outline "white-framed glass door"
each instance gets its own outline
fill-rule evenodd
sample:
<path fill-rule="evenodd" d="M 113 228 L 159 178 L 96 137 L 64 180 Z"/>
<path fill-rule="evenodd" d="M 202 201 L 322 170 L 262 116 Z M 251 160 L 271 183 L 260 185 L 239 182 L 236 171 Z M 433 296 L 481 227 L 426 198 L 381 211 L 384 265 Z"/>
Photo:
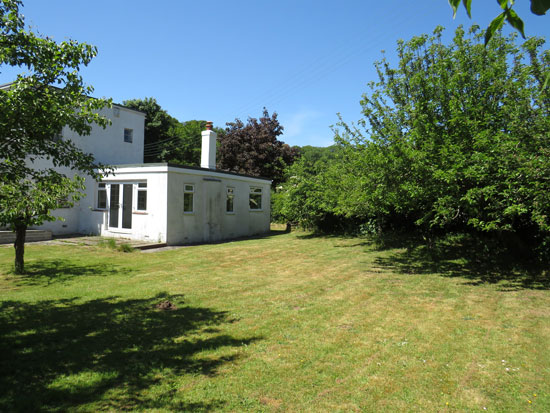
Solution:
<path fill-rule="evenodd" d="M 110 200 L 109 209 L 109 228 L 118 229 L 132 229 L 132 214 L 133 192 L 133 184 L 129 184 L 111 183 L 110 186 L 109 196 Z"/>

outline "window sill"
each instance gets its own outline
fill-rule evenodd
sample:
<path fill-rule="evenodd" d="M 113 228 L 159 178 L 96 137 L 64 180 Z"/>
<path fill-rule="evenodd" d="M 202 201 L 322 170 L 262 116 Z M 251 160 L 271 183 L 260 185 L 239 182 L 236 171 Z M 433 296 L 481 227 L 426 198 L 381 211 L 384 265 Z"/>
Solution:
<path fill-rule="evenodd" d="M 262 212 L 265 210 L 261 209 L 249 209 L 249 212 Z"/>
<path fill-rule="evenodd" d="M 91 211 L 96 212 L 106 212 L 109 210 L 105 209 L 91 208 Z"/>
<path fill-rule="evenodd" d="M 194 215 L 194 212 L 188 212 L 184 211 L 183 214 L 186 215 Z"/>
<path fill-rule="evenodd" d="M 132 234 L 132 229 L 122 229 L 109 227 L 109 229 L 107 229 L 108 232 L 116 234 Z"/>
<path fill-rule="evenodd" d="M 132 214 L 137 215 L 148 215 L 148 212 L 144 211 L 133 211 Z"/>

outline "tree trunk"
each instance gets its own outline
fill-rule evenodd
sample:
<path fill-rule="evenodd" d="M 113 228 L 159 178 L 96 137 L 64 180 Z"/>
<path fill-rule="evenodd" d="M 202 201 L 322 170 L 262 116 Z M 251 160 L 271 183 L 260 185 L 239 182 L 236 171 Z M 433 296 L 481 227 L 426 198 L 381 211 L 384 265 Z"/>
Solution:
<path fill-rule="evenodd" d="M 15 251 L 15 274 L 24 274 L 24 251 L 25 241 L 26 235 L 27 225 L 23 224 L 17 224 L 15 227 L 16 237 L 14 245 Z"/>

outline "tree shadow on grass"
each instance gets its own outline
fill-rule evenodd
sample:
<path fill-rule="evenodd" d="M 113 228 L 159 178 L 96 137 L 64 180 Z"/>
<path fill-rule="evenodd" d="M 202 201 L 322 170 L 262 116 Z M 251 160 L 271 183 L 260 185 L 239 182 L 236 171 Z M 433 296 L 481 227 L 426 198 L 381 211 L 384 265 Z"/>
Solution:
<path fill-rule="evenodd" d="M 536 289 L 550 289 L 550 274 L 545 266 L 530 258 L 524 248 L 515 249 L 505 245 L 501 242 L 485 238 L 477 237 L 467 234 L 456 234 L 438 238 L 429 243 L 417 236 L 408 236 L 401 234 L 392 234 L 378 238 L 373 242 L 378 250 L 401 249 L 386 257 L 378 257 L 375 262 L 379 266 L 389 268 L 400 273 L 417 274 L 437 273 L 447 277 L 462 277 L 469 280 L 466 284 L 475 285 L 487 283 L 500 284 L 501 290 Z"/>
<path fill-rule="evenodd" d="M 77 277 L 92 276 L 99 276 L 103 277 L 115 275 L 122 272 L 127 273 L 132 270 L 111 264 L 104 263 L 96 264 L 87 263 L 81 264 L 67 260 L 52 259 L 50 260 L 43 260 L 36 262 L 30 262 L 25 265 L 25 274 L 16 276 L 18 280 L 16 283 L 19 286 L 47 286 L 57 282 L 65 282 Z"/>
<path fill-rule="evenodd" d="M 77 299 L 40 301 L 36 303 L 5 301 L 0 304 L 0 405 L 0 411 L 32 411 L 105 410 L 118 411 L 140 409 L 158 409 L 194 411 L 208 411 L 223 406 L 223 399 L 186 401 L 185 394 L 178 387 L 178 378 L 187 375 L 214 376 L 220 366 L 236 359 L 235 348 L 257 341 L 259 337 L 234 337 L 219 333 L 215 327 L 234 322 L 226 312 L 185 306 L 182 296 L 159 295 L 148 299 L 121 300 L 116 297 L 83 302 Z M 155 304 L 168 299 L 178 307 L 172 311 L 162 311 L 155 308 Z"/>

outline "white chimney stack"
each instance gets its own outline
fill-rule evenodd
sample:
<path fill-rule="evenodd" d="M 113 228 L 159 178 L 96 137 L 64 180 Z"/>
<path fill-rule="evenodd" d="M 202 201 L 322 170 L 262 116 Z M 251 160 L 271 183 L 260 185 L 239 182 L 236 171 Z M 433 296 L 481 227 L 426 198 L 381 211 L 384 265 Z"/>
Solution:
<path fill-rule="evenodd" d="M 201 133 L 202 137 L 201 160 L 201 168 L 216 169 L 216 144 L 217 134 L 212 130 L 213 124 L 212 120 L 206 123 L 206 130 Z"/>

